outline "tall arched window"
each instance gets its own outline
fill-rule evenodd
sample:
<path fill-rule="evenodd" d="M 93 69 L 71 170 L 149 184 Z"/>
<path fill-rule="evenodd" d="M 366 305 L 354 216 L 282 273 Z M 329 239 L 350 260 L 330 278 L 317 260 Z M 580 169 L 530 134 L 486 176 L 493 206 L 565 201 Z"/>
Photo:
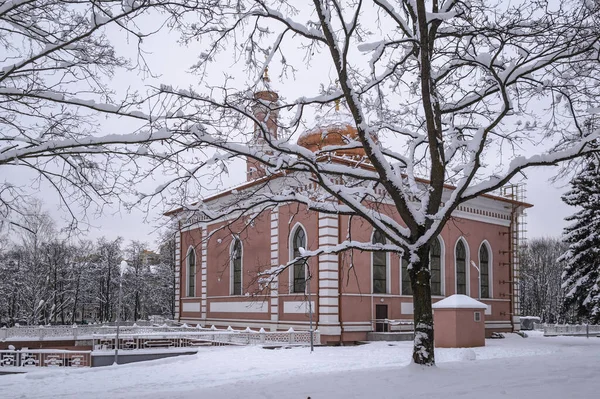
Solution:
<path fill-rule="evenodd" d="M 373 293 L 387 293 L 387 253 L 384 251 L 372 251 L 372 257 Z M 376 230 L 373 235 L 372 244 L 385 244 L 386 240 L 382 232 Z"/>
<path fill-rule="evenodd" d="M 431 295 L 442 295 L 442 245 L 440 239 L 436 238 L 433 242 L 430 248 L 430 263 L 429 265 L 431 273 Z M 410 281 L 410 277 L 408 271 L 408 260 L 403 256 L 401 260 L 402 284 L 402 295 L 412 295 L 413 292 Z"/>
<path fill-rule="evenodd" d="M 232 283 L 232 287 L 231 291 L 232 295 L 242 295 L 242 246 L 241 242 L 239 238 L 235 237 L 232 244 L 231 255 L 231 265 Z"/>
<path fill-rule="evenodd" d="M 402 256 L 401 261 L 402 284 L 401 291 L 402 295 L 412 295 L 413 293 L 408 270 L 408 263 L 409 265 L 408 259 L 404 256 Z"/>
<path fill-rule="evenodd" d="M 441 256 L 441 246 L 440 241 L 437 237 L 433 242 L 430 248 L 430 260 L 431 282 L 431 295 L 442 295 L 441 283 L 442 281 Z"/>
<path fill-rule="evenodd" d="M 490 298 L 489 269 L 490 257 L 488 248 L 486 244 L 482 242 L 479 252 L 480 283 L 480 298 Z"/>
<path fill-rule="evenodd" d="M 187 254 L 187 297 L 195 297 L 196 295 L 195 289 L 196 283 L 196 254 L 194 248 L 190 247 Z"/>
<path fill-rule="evenodd" d="M 305 291 L 306 278 L 305 269 L 305 260 L 299 260 L 293 264 L 293 278 L 292 293 L 304 293 Z M 300 256 L 300 252 L 299 248 L 303 248 L 306 249 L 306 236 L 304 230 L 299 226 L 295 231 L 292 240 L 292 247 L 293 249 L 292 254 L 294 259 Z"/>
<path fill-rule="evenodd" d="M 467 285 L 466 254 L 466 248 L 462 239 L 457 242 L 455 253 L 456 279 L 456 294 L 467 294 Z"/>

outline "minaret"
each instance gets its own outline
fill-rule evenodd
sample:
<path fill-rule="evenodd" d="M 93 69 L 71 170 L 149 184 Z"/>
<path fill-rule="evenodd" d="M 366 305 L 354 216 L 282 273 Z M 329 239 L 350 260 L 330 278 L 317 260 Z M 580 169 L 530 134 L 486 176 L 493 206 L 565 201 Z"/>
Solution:
<path fill-rule="evenodd" d="M 278 111 L 277 107 L 278 103 L 279 95 L 270 88 L 270 80 L 268 74 L 268 68 L 265 68 L 264 75 L 261 80 L 260 87 L 254 95 L 255 104 L 251 108 L 256 119 L 266 124 L 267 132 L 263 131 L 259 124 L 255 124 L 253 138 L 249 145 L 256 146 L 263 146 L 268 150 L 268 145 L 265 141 L 265 133 L 271 139 L 277 139 L 277 131 Z M 249 158 L 247 160 L 247 181 L 249 181 L 265 176 L 265 172 L 264 165 L 256 160 Z"/>

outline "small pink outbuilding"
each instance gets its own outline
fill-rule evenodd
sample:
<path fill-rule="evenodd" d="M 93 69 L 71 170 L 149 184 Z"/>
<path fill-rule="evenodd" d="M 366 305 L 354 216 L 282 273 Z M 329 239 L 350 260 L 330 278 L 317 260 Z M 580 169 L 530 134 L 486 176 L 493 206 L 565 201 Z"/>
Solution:
<path fill-rule="evenodd" d="M 454 294 L 434 304 L 433 303 L 434 314 L 435 336 L 435 347 L 447 348 L 464 347 L 472 347 L 485 346 L 485 312 L 487 305 L 468 296 L 460 294 Z"/>

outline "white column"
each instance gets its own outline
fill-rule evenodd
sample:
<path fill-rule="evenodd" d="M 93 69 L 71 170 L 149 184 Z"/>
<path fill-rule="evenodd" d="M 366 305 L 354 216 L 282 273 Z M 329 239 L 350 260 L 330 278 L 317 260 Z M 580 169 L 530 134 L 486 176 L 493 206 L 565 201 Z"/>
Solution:
<path fill-rule="evenodd" d="M 278 219 L 279 211 L 278 207 L 271 211 L 271 215 L 270 219 L 271 227 L 270 232 L 271 266 L 279 266 L 279 217 Z M 270 287 L 271 291 L 270 306 L 271 328 L 270 326 L 271 331 L 276 331 L 278 322 L 278 281 L 272 282 Z"/>
<path fill-rule="evenodd" d="M 175 236 L 175 290 L 175 312 L 174 316 L 175 320 L 179 320 L 180 315 L 179 311 L 180 305 L 180 292 L 181 270 L 181 231 L 178 231 Z"/>
<path fill-rule="evenodd" d="M 339 280 L 339 259 L 337 254 L 324 254 L 319 256 L 319 307 L 318 311 L 319 317 L 319 330 L 321 335 L 337 335 L 341 334 L 341 330 L 339 316 L 339 298 L 338 294 Z M 338 244 L 339 225 L 337 216 L 333 215 L 319 213 L 319 248 L 324 248 L 330 246 L 334 246 Z"/>
<path fill-rule="evenodd" d="M 207 255 L 208 257 L 207 249 L 208 235 L 207 228 L 206 224 L 202 224 L 202 239 L 201 252 L 202 256 L 201 269 L 201 318 L 205 320 L 207 317 Z"/>

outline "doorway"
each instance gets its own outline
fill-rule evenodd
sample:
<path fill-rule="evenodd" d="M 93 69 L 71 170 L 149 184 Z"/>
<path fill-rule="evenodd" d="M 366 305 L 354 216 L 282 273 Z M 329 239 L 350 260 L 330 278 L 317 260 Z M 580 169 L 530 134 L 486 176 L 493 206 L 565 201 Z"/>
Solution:
<path fill-rule="evenodd" d="M 386 322 L 388 318 L 388 305 L 376 305 L 376 332 L 388 332 L 388 323 Z"/>

